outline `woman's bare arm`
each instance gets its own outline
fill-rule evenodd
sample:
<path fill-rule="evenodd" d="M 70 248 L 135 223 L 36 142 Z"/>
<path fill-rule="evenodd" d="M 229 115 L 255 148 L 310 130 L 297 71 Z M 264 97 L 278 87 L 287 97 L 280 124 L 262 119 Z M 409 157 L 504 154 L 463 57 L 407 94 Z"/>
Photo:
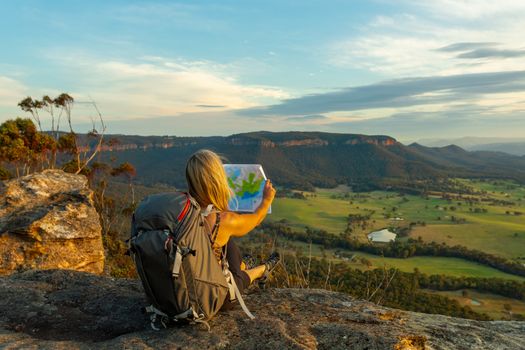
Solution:
<path fill-rule="evenodd" d="M 219 229 L 216 240 L 217 245 L 222 246 L 226 244 L 231 236 L 239 237 L 245 235 L 262 222 L 266 216 L 269 208 L 274 198 L 276 190 L 273 187 L 269 179 L 267 180 L 264 188 L 263 199 L 260 205 L 253 213 L 245 214 L 241 214 L 233 212 L 222 212 L 221 214 Z"/>

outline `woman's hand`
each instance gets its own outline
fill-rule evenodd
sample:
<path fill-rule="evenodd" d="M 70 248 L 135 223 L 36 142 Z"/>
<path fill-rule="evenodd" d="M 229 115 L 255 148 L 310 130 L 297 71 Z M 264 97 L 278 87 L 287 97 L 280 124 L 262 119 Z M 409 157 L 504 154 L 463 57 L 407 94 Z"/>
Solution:
<path fill-rule="evenodd" d="M 273 186 L 271 182 L 272 181 L 268 179 L 265 184 L 263 192 L 263 200 L 267 201 L 270 203 L 272 202 L 274 198 L 276 193 L 276 189 Z"/>

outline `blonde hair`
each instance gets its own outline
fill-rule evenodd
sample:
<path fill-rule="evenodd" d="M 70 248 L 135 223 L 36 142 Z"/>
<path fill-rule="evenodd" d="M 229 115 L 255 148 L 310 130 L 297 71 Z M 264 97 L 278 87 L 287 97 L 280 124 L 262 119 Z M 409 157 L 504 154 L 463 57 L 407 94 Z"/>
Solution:
<path fill-rule="evenodd" d="M 228 211 L 228 203 L 233 194 L 228 184 L 227 177 L 220 157 L 212 151 L 206 149 L 202 149 L 194 153 L 189 159 L 186 166 L 186 178 L 190 195 L 196 199 L 201 206 L 211 204 L 217 209 L 221 211 Z"/>

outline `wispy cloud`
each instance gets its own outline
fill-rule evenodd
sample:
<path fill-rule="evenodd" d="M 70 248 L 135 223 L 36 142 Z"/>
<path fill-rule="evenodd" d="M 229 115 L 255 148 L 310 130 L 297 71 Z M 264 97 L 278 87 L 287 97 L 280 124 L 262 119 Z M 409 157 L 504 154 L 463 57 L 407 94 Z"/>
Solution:
<path fill-rule="evenodd" d="M 241 118 L 231 111 L 215 111 L 211 112 L 203 112 L 185 113 L 172 116 L 140 118 L 128 120 L 111 120 L 107 122 L 109 132 L 115 132 L 129 134 L 164 135 L 189 136 L 207 136 L 226 135 L 257 130 L 282 130 L 277 123 L 267 123 L 263 126 L 256 120 L 248 118 Z M 87 131 L 89 127 L 87 123 L 84 127 Z"/>
<path fill-rule="evenodd" d="M 4 76 L 0 76 L 0 106 L 7 107 L 15 107 L 17 102 L 26 97 L 28 92 L 28 88 L 22 83 L 14 79 Z"/>
<path fill-rule="evenodd" d="M 201 105 L 196 105 L 196 107 L 205 108 L 224 108 L 227 106 L 223 105 L 213 105 L 199 104 Z"/>
<path fill-rule="evenodd" d="M 435 111 L 428 112 L 418 111 L 395 113 L 386 117 L 364 120 L 350 121 L 338 121 L 325 124 L 322 128 L 327 131 L 348 132 L 371 134 L 382 134 L 393 135 L 402 140 L 415 140 L 428 137 L 443 136 L 449 137 L 478 136 L 521 137 L 525 128 L 525 121 L 522 112 L 514 112 L 502 113 L 474 105 L 465 105 L 461 106 L 451 106 Z"/>
<path fill-rule="evenodd" d="M 405 12 L 386 16 L 378 16 L 367 25 L 356 32 L 350 33 L 346 39 L 341 39 L 331 43 L 327 49 L 327 61 L 339 68 L 354 68 L 365 69 L 387 77 L 396 77 L 426 75 L 444 75 L 525 69 L 525 60 L 523 60 L 523 41 L 521 33 L 525 32 L 525 1 L 465 1 L 437 0 L 435 1 L 404 1 Z"/>
<path fill-rule="evenodd" d="M 124 118 L 135 118 L 173 115 L 203 111 L 213 108 L 215 110 L 226 110 L 252 107 L 267 103 L 276 102 L 290 95 L 284 90 L 268 86 L 246 85 L 237 81 L 235 74 L 229 71 L 231 67 L 204 60 L 196 61 L 147 56 L 134 61 L 114 60 L 109 61 L 92 56 L 74 55 L 49 57 L 75 73 L 76 83 L 75 89 L 78 99 L 86 99 L 88 95 L 100 104 L 108 116 L 115 119 Z"/>
<path fill-rule="evenodd" d="M 512 58 L 521 57 L 525 56 L 525 50 L 496 49 L 494 48 L 484 48 L 482 49 L 477 49 L 465 52 L 457 55 L 457 58 L 469 59 L 490 58 Z"/>
<path fill-rule="evenodd" d="M 458 19 L 462 21 L 483 21 L 490 19 L 493 21 L 522 15 L 525 10 L 525 4 L 523 1 L 507 0 L 500 0 L 496 1 L 490 0 L 439 0 L 427 1 L 407 0 L 403 2 L 413 6 L 416 9 L 424 10 L 429 15 L 444 20 Z"/>
<path fill-rule="evenodd" d="M 279 104 L 249 109 L 245 113 L 249 115 L 290 116 L 310 115 L 342 111 L 354 111 L 366 109 L 391 108 L 397 108 L 429 104 L 438 104 L 455 103 L 475 100 L 486 95 L 516 92 L 525 93 L 525 71 L 509 72 L 484 73 L 399 79 L 386 81 L 374 84 L 343 89 L 338 91 L 305 96 L 286 100 Z"/>
<path fill-rule="evenodd" d="M 294 122 L 300 122 L 305 123 L 303 122 L 319 121 L 323 121 L 329 119 L 325 116 L 320 114 L 312 114 L 314 115 L 295 116 L 287 117 L 286 120 Z"/>
<path fill-rule="evenodd" d="M 494 46 L 498 44 L 495 42 L 458 42 L 460 43 L 456 43 L 448 45 L 447 46 L 436 49 L 437 51 L 450 52 L 462 52 L 470 50 L 481 49 Z"/>
<path fill-rule="evenodd" d="M 498 43 L 491 43 L 487 42 L 483 43 L 456 43 L 437 49 L 437 51 L 459 53 L 454 57 L 464 59 L 472 59 L 495 58 L 512 58 L 525 56 L 525 50 L 521 49 L 502 49 L 497 47 Z"/>

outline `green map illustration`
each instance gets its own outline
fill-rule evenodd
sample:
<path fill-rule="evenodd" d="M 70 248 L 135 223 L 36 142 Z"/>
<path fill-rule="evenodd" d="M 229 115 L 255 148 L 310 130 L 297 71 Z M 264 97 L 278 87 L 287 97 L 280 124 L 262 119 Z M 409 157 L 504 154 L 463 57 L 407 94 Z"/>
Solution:
<path fill-rule="evenodd" d="M 229 209 L 233 211 L 244 212 L 251 212 L 255 211 L 262 201 L 264 187 L 266 179 L 262 166 L 258 164 L 224 164 L 224 168 L 227 176 L 229 186 L 235 194 L 235 198 L 232 198 L 229 204 Z"/>

